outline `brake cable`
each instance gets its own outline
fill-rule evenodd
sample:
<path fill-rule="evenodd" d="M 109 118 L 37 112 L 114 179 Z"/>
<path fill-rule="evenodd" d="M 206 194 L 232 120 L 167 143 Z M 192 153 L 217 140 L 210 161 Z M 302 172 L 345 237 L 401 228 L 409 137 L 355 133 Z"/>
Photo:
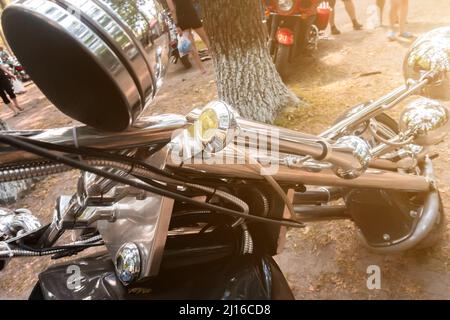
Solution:
<path fill-rule="evenodd" d="M 184 202 L 199 206 L 215 212 L 229 215 L 250 220 L 282 226 L 286 226 L 298 228 L 304 227 L 303 223 L 289 219 L 283 219 L 267 218 L 256 216 L 252 216 L 230 209 L 206 203 L 201 202 L 174 192 L 163 189 L 140 182 L 116 175 L 88 165 L 64 155 L 56 154 L 38 146 L 13 136 L 2 134 L 0 134 L 0 141 L 6 144 L 57 162 L 59 162 L 80 170 L 90 172 L 96 175 L 127 185 L 153 193 L 168 197 L 181 202 Z"/>

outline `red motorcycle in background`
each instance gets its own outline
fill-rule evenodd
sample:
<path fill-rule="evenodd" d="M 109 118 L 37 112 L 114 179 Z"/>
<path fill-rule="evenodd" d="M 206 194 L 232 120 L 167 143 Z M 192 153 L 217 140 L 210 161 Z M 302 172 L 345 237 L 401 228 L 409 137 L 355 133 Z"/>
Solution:
<path fill-rule="evenodd" d="M 327 2 L 320 0 L 264 0 L 267 20 L 266 21 L 269 32 L 269 49 L 277 69 L 279 73 L 282 77 L 286 76 L 289 65 L 297 57 L 309 51 L 316 50 L 320 32 L 327 27 L 331 10 Z"/>

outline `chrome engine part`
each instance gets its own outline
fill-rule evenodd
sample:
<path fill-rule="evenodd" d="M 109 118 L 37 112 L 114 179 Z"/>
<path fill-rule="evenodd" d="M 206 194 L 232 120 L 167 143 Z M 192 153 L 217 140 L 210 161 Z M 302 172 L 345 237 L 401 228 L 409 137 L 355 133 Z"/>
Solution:
<path fill-rule="evenodd" d="M 3 241 L 13 238 L 22 234 L 28 233 L 36 230 L 40 228 L 41 224 L 39 220 L 27 209 L 20 209 L 12 210 L 5 208 L 0 208 L 0 240 Z"/>

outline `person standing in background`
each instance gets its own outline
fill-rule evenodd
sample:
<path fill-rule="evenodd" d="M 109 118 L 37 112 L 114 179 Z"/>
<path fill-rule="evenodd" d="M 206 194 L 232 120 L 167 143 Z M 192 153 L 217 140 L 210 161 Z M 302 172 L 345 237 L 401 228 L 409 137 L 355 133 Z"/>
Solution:
<path fill-rule="evenodd" d="M 376 0 L 376 4 L 379 9 L 380 19 L 380 25 L 384 24 L 383 23 L 383 17 L 385 2 L 387 0 Z"/>
<path fill-rule="evenodd" d="M 352 22 L 354 31 L 355 30 L 362 30 L 363 26 L 357 21 L 356 14 L 355 6 L 353 2 L 353 0 L 342 0 L 344 3 L 345 9 Z M 329 0 L 328 2 L 331 8 L 330 21 L 329 23 L 331 28 L 331 32 L 333 35 L 337 35 L 341 34 L 340 30 L 336 27 L 335 22 L 335 10 L 336 0 Z"/>
<path fill-rule="evenodd" d="M 202 73 L 206 73 L 206 70 L 203 65 L 198 52 L 192 32 L 193 29 L 199 36 L 206 45 L 209 50 L 210 45 L 208 37 L 203 27 L 202 23 L 197 14 L 197 12 L 191 0 L 167 0 L 167 3 L 171 12 L 179 33 L 187 37 L 191 43 L 191 51 L 194 61 Z"/>
<path fill-rule="evenodd" d="M 388 39 L 393 42 L 396 38 L 395 25 L 398 21 L 399 29 L 399 36 L 406 39 L 411 39 L 415 38 L 414 35 L 407 31 L 406 30 L 406 23 L 408 14 L 409 4 L 409 0 L 391 0 L 390 19 L 390 30 L 388 34 Z"/>
<path fill-rule="evenodd" d="M 20 107 L 10 81 L 10 79 L 15 79 L 14 75 L 7 70 L 1 63 L 0 65 L 0 96 L 5 104 L 14 112 L 14 116 L 17 116 L 23 109 Z M 12 100 L 13 104 L 12 106 L 10 99 Z"/>

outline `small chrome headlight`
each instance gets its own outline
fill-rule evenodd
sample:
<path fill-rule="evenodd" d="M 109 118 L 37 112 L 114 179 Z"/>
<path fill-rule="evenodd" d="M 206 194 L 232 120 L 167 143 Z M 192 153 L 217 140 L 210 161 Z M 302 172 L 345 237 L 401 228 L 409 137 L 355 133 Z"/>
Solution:
<path fill-rule="evenodd" d="M 220 151 L 226 147 L 228 143 L 232 141 L 236 133 L 237 128 L 237 124 L 234 113 L 230 106 L 221 101 L 213 101 L 204 107 L 198 119 L 194 124 L 195 135 L 197 136 L 203 145 L 205 151 L 213 153 Z"/>
<path fill-rule="evenodd" d="M 139 249 L 135 243 L 130 242 L 122 245 L 117 252 L 115 260 L 116 269 L 116 273 L 120 281 L 125 285 L 127 285 L 138 279 L 141 269 L 141 261 Z"/>
<path fill-rule="evenodd" d="M 278 0 L 277 5 L 278 9 L 281 11 L 287 12 L 293 9 L 294 4 L 294 0 Z"/>
<path fill-rule="evenodd" d="M 222 101 L 212 101 L 201 110 L 196 109 L 186 116 L 190 124 L 187 128 L 175 132 L 170 145 L 171 151 L 171 158 L 174 163 L 180 163 L 188 160 L 203 152 L 214 153 L 221 151 L 232 141 L 237 133 L 238 129 L 235 112 L 229 105 Z"/>
<path fill-rule="evenodd" d="M 403 112 L 400 118 L 399 124 L 401 132 L 409 132 L 415 135 L 414 143 L 421 146 L 430 146 L 442 141 L 450 129 L 449 112 L 447 108 L 437 100 L 421 97 L 410 103 Z"/>

